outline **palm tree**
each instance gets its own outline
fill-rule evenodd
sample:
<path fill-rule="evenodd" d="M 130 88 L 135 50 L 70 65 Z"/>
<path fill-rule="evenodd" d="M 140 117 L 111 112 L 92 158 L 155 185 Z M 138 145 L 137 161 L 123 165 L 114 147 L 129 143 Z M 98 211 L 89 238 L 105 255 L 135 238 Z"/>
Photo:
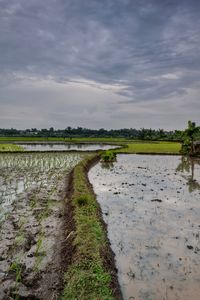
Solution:
<path fill-rule="evenodd" d="M 184 143 L 185 145 L 188 144 L 188 140 L 191 146 L 189 151 L 192 155 L 194 152 L 194 142 L 195 134 L 199 131 L 199 127 L 196 127 L 196 123 L 189 120 L 188 123 L 188 127 L 184 132 Z"/>

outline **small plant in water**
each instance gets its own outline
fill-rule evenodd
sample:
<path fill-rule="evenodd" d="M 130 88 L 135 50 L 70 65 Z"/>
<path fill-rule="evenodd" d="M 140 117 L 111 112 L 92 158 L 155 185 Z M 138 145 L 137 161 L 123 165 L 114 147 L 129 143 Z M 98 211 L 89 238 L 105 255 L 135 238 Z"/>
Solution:
<path fill-rule="evenodd" d="M 101 156 L 102 161 L 105 162 L 112 162 L 116 160 L 116 153 L 112 151 L 108 150 L 104 152 Z"/>

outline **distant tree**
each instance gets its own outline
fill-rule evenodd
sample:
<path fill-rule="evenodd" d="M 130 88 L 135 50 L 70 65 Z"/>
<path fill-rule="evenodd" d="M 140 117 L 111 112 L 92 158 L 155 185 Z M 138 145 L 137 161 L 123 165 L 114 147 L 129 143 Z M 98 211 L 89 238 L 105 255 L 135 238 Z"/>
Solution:
<path fill-rule="evenodd" d="M 182 147 L 182 152 L 185 154 L 193 154 L 194 152 L 194 142 L 195 136 L 199 131 L 199 127 L 196 127 L 196 123 L 189 120 L 188 123 L 188 127 L 184 132 L 183 134 L 184 140 Z"/>

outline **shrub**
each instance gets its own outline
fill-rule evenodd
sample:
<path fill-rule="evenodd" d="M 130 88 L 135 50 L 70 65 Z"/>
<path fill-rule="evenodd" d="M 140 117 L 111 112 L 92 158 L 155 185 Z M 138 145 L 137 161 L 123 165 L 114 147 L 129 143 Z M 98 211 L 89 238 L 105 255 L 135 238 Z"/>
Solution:
<path fill-rule="evenodd" d="M 88 204 L 88 196 L 86 195 L 82 195 L 78 197 L 77 196 L 76 202 L 77 200 L 77 204 L 80 206 L 83 206 Z"/>
<path fill-rule="evenodd" d="M 101 157 L 102 161 L 107 162 L 112 162 L 116 160 L 116 153 L 112 151 L 108 150 L 104 152 Z"/>

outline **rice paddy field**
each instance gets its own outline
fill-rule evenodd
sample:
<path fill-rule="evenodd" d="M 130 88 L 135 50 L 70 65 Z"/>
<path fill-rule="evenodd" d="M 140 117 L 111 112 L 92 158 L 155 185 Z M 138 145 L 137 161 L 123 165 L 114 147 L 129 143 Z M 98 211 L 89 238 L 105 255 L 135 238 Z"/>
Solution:
<path fill-rule="evenodd" d="M 63 294 L 63 300 L 79 299 L 80 292 L 82 299 L 103 300 L 113 299 L 164 300 L 185 300 L 192 297 L 193 300 L 199 300 L 200 272 L 200 225 L 199 221 L 200 209 L 199 203 L 200 191 L 200 158 L 191 159 L 179 155 L 181 144 L 172 142 L 114 141 L 108 146 L 104 140 L 90 144 L 82 144 L 78 141 L 70 145 L 64 141 L 48 143 L 24 140 L 11 142 L 9 139 L 7 143 L 0 145 L 0 299 L 60 299 Z M 109 245 L 106 241 L 105 227 L 114 254 L 122 297 L 115 282 L 116 294 L 112 291 L 111 276 L 114 265 L 110 264 L 111 272 L 104 264 Z M 95 161 L 99 154 L 90 151 L 105 150 L 110 148 L 117 153 L 117 161 L 112 163 L 98 162 L 89 172 L 90 185 L 87 178 L 87 161 Z M 66 214 L 72 204 L 77 228 L 72 225 L 69 233 L 65 222 L 75 222 Z M 71 250 L 72 260 L 66 266 L 66 242 L 76 249 L 74 258 Z M 73 193 L 71 203 L 65 194 L 71 189 Z M 98 206 L 100 205 L 103 219 L 107 226 L 102 225 Z M 72 169 L 74 178 L 73 185 L 69 180 Z M 71 234 L 76 236 L 74 243 Z M 115 149 L 120 143 L 121 149 Z M 107 250 L 103 254 L 102 247 Z"/>
<path fill-rule="evenodd" d="M 0 144 L 0 152 L 14 152 L 23 151 L 23 147 L 19 145 L 13 144 Z"/>
<path fill-rule="evenodd" d="M 171 153 L 174 154 L 179 154 L 181 149 L 181 145 L 180 143 L 172 142 L 152 142 L 144 141 L 142 142 L 136 141 L 131 143 L 129 142 L 127 143 L 127 147 L 116 151 L 119 153 L 138 153 L 163 154 Z"/>
<path fill-rule="evenodd" d="M 49 299 L 57 299 L 61 292 L 61 283 L 63 279 L 62 259 L 63 244 L 66 237 L 64 230 L 64 202 L 69 173 L 80 160 L 87 156 L 83 153 L 1 153 L 0 156 L 0 299 Z"/>
<path fill-rule="evenodd" d="M 89 178 L 101 207 L 104 220 L 108 227 L 108 235 L 115 257 L 119 281 L 124 300 L 132 299 L 143 300 L 186 300 L 190 299 L 199 300 L 200 290 L 200 185 L 200 159 L 195 159 L 170 155 L 153 155 L 121 154 L 117 156 L 117 161 L 109 164 L 99 163 L 90 170 Z"/>

